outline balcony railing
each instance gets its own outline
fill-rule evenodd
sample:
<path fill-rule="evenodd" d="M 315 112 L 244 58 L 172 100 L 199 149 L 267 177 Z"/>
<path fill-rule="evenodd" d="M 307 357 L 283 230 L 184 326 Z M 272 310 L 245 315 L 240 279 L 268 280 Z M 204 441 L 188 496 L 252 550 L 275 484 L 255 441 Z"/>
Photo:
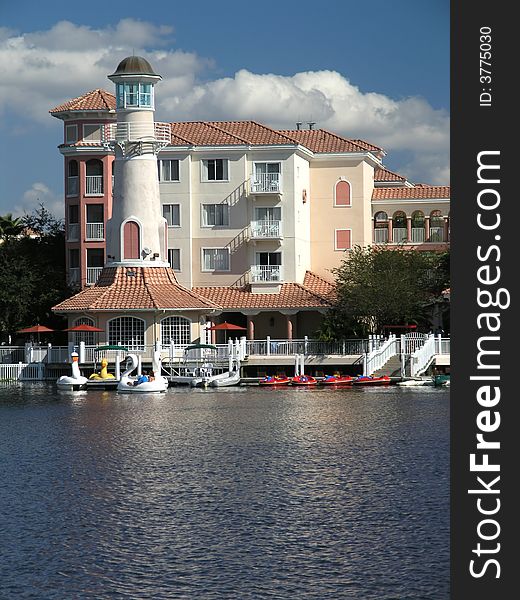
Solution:
<path fill-rule="evenodd" d="M 444 228 L 442 227 L 430 227 L 430 234 L 429 241 L 432 242 L 443 242 L 445 241 L 444 236 Z"/>
<path fill-rule="evenodd" d="M 104 223 L 86 223 L 86 240 L 104 240 Z"/>
<path fill-rule="evenodd" d="M 386 228 L 378 228 L 374 229 L 374 242 L 377 243 L 387 243 L 388 241 L 388 229 Z"/>
<path fill-rule="evenodd" d="M 282 222 L 277 220 L 264 220 L 260 221 L 251 221 L 251 237 L 254 239 L 274 239 L 282 237 Z"/>
<path fill-rule="evenodd" d="M 425 228 L 423 227 L 412 227 L 411 232 L 411 241 L 414 243 L 421 243 L 425 241 Z"/>
<path fill-rule="evenodd" d="M 85 195 L 103 195 L 103 175 L 86 175 L 86 184 Z"/>
<path fill-rule="evenodd" d="M 251 278 L 252 282 L 282 282 L 282 266 L 278 265 L 251 265 Z"/>
<path fill-rule="evenodd" d="M 106 142 L 116 141 L 117 142 L 146 140 L 147 141 L 157 141 L 169 143 L 171 140 L 171 127 L 169 123 L 156 122 L 151 125 L 147 123 L 116 123 L 108 124 L 103 130 L 103 141 Z"/>
<path fill-rule="evenodd" d="M 400 243 L 406 241 L 408 236 L 407 233 L 407 228 L 394 228 L 393 231 L 393 242 L 396 243 Z"/>
<path fill-rule="evenodd" d="M 67 227 L 67 240 L 70 241 L 75 241 L 79 240 L 80 228 L 80 227 L 79 223 L 69 223 Z"/>
<path fill-rule="evenodd" d="M 251 192 L 256 193 L 281 193 L 282 187 L 282 175 L 279 173 L 257 173 L 252 175 L 251 180 Z"/>
<path fill-rule="evenodd" d="M 96 283 L 103 268 L 104 267 L 87 267 L 87 276 L 86 281 L 87 285 L 92 285 Z"/>

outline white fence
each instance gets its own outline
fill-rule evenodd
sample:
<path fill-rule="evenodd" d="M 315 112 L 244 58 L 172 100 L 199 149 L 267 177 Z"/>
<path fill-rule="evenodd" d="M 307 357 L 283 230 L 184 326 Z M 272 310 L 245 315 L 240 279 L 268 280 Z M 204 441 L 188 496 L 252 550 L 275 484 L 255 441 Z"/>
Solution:
<path fill-rule="evenodd" d="M 45 367 L 43 364 L 39 363 L 29 364 L 20 362 L 16 364 L 0 364 L 0 381 L 40 381 L 44 379 Z"/>

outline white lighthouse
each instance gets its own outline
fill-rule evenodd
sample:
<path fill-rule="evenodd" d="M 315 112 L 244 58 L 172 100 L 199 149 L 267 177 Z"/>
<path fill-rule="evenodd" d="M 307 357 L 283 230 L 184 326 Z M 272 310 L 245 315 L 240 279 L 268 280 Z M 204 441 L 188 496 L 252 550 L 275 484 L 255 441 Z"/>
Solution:
<path fill-rule="evenodd" d="M 107 222 L 107 266 L 130 266 L 167 267 L 167 223 L 161 213 L 161 208 L 157 166 L 157 152 L 169 141 L 168 128 L 162 128 L 159 134 L 154 119 L 154 87 L 162 78 L 156 74 L 147 60 L 137 56 L 131 56 L 122 60 L 113 74 L 107 77 L 116 84 L 116 110 L 117 120 L 112 138 L 115 156 L 112 218 Z"/>

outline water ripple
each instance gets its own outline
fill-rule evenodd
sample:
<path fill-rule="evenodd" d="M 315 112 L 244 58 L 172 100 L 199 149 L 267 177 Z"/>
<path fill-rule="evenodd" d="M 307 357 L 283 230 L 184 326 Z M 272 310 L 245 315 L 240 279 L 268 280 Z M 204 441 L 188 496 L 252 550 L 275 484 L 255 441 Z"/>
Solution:
<path fill-rule="evenodd" d="M 37 384 L 0 388 L 0 491 L 1 581 L 0 598 L 52 600 L 121 598 L 152 599 L 271 599 L 442 600 L 448 597 L 449 559 L 449 400 L 446 391 L 431 390 L 280 390 L 275 393 L 258 388 L 203 390 L 170 389 L 167 394 L 139 398 L 119 396 L 113 392 L 56 393 L 52 386 Z"/>

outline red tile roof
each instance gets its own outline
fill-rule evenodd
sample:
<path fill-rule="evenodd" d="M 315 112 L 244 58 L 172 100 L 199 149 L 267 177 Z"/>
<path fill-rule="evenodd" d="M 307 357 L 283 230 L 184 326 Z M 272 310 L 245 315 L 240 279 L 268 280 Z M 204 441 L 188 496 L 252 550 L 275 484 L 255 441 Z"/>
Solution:
<path fill-rule="evenodd" d="M 116 107 L 116 103 L 114 95 L 102 89 L 96 89 L 81 96 L 68 101 L 48 111 L 52 114 L 69 111 L 114 111 Z"/>
<path fill-rule="evenodd" d="M 433 199 L 450 198 L 450 186 L 416 186 L 414 187 L 386 187 L 374 188 L 372 196 L 372 200 L 401 199 Z"/>
<path fill-rule="evenodd" d="M 173 310 L 188 309 L 213 309 L 219 307 L 196 293 L 180 286 L 177 282 L 173 271 L 167 267 L 105 267 L 95 285 L 82 291 L 52 308 L 57 312 L 67 312 L 91 310 L 122 310 L 169 309 Z M 128 272 L 134 272 L 135 276 L 129 276 Z"/>
<path fill-rule="evenodd" d="M 306 271 L 304 279 L 303 286 L 318 295 L 327 298 L 331 296 L 334 292 L 336 288 L 335 284 L 321 277 L 310 271 Z"/>
<path fill-rule="evenodd" d="M 192 145 L 197 146 L 234 145 L 303 145 L 313 152 L 322 153 L 367 152 L 365 151 L 382 152 L 381 148 L 362 140 L 350 140 L 323 129 L 303 130 L 276 130 L 260 123 L 253 121 L 194 121 L 190 122 L 171 122 L 171 146 L 178 146 Z M 68 101 L 50 110 L 50 114 L 57 115 L 62 112 L 75 111 L 114 111 L 116 106 L 115 96 L 102 89 L 96 89 L 81 96 Z"/>
<path fill-rule="evenodd" d="M 374 176 L 374 180 L 377 182 L 384 182 L 382 181 L 391 182 L 405 182 L 406 178 L 389 170 L 385 168 L 380 168 L 375 171 Z"/>
<path fill-rule="evenodd" d="M 281 284 L 279 293 L 252 293 L 249 288 L 215 287 L 203 287 L 193 288 L 194 292 L 221 306 L 224 310 L 256 309 L 275 310 L 301 308 L 326 308 L 331 305 L 324 297 L 299 284 L 293 283 Z"/>
<path fill-rule="evenodd" d="M 284 134 L 296 140 L 302 145 L 316 153 L 337 153 L 350 152 L 382 151 L 380 148 L 359 140 L 354 141 L 343 137 L 323 129 L 303 129 L 301 130 L 281 130 L 280 133 Z"/>

